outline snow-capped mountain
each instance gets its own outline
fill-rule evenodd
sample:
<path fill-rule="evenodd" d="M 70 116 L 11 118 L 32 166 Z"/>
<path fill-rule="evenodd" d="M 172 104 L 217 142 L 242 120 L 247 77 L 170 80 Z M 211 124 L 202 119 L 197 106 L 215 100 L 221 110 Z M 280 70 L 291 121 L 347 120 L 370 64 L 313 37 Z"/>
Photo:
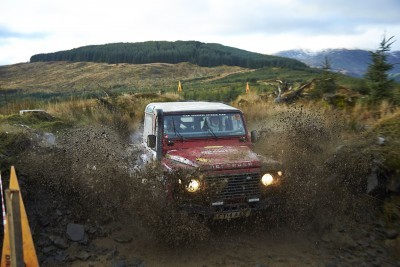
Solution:
<path fill-rule="evenodd" d="M 299 49 L 292 50 L 289 50 L 276 53 L 275 55 L 285 57 L 296 59 L 312 67 L 318 68 L 323 66 L 326 57 L 329 60 L 332 70 L 355 77 L 363 77 L 371 61 L 371 53 L 370 51 L 355 49 L 329 49 L 318 51 L 314 51 Z M 394 64 L 394 68 L 389 72 L 390 76 L 400 82 L 400 51 L 393 51 L 388 54 L 388 63 Z"/>

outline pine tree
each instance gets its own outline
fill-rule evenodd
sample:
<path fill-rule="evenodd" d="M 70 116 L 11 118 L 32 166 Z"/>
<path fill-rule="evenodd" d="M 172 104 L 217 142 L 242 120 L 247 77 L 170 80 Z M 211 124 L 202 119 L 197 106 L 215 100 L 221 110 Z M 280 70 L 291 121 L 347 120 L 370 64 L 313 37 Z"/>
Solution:
<path fill-rule="evenodd" d="M 394 83 L 393 80 L 389 79 L 387 72 L 393 68 L 393 64 L 388 63 L 387 58 L 387 54 L 390 50 L 390 46 L 395 42 L 391 40 L 395 37 L 393 36 L 388 39 L 384 36 L 381 42 L 379 48 L 375 52 L 371 52 L 371 56 L 372 62 L 369 66 L 365 76 L 368 86 L 370 95 L 370 99 L 372 103 L 377 103 L 381 101 L 386 99 L 391 100 L 393 96 Z"/>
<path fill-rule="evenodd" d="M 336 75 L 331 70 L 331 63 L 329 58 L 325 56 L 322 66 L 323 71 L 320 78 L 316 83 L 313 94 L 311 94 L 315 97 L 320 97 L 325 94 L 335 94 L 338 87 L 336 83 Z"/>

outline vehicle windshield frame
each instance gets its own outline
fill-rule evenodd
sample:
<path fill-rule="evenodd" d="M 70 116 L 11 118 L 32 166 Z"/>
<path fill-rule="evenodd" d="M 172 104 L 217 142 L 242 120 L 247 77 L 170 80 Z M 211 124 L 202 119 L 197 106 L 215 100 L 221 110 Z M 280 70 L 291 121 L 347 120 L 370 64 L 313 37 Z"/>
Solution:
<path fill-rule="evenodd" d="M 170 140 L 181 140 L 200 139 L 217 138 L 215 139 L 223 138 L 242 137 L 246 135 L 247 131 L 243 115 L 241 111 L 215 111 L 213 112 L 190 112 L 168 113 L 164 113 L 164 126 L 163 137 Z"/>

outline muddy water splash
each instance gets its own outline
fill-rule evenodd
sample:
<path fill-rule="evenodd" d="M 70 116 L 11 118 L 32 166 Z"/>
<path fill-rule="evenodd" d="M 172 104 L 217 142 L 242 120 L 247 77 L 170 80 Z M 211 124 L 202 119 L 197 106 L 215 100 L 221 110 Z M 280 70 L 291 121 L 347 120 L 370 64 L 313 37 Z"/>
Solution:
<path fill-rule="evenodd" d="M 369 205 L 362 197 L 366 191 L 366 178 L 371 172 L 375 155 L 371 151 L 371 142 L 362 139 L 347 130 L 346 124 L 335 113 L 327 114 L 323 112 L 310 112 L 300 107 L 296 107 L 275 115 L 272 120 L 267 120 L 257 126 L 261 133 L 261 140 L 256 146 L 256 152 L 279 160 L 284 164 L 285 174 L 285 180 L 282 184 L 281 194 L 284 198 L 284 205 L 279 208 L 278 217 L 289 225 L 298 228 L 306 228 L 315 227 L 319 230 L 333 224 L 335 220 L 343 220 L 353 216 L 360 216 L 360 206 Z"/>
<path fill-rule="evenodd" d="M 89 221 L 104 224 L 121 221 L 127 227 L 140 223 L 162 241 L 172 245 L 189 244 L 209 238 L 211 232 L 209 226 L 179 211 L 166 200 L 163 185 L 158 178 L 162 175 L 162 170 L 154 165 L 142 170 L 132 169 L 138 156 L 138 150 L 132 148 L 132 141 L 139 139 L 123 140 L 113 128 L 91 126 L 68 131 L 56 137 L 55 145 L 51 147 L 33 147 L 28 154 L 23 157 L 17 167 L 29 180 L 34 192 L 46 194 L 54 200 L 64 203 L 71 212 L 74 221 L 81 222 Z M 365 178 L 370 171 L 373 157 L 366 148 L 368 142 L 357 140 L 347 132 L 342 122 L 333 115 L 328 116 L 306 111 L 301 108 L 294 108 L 278 114 L 272 118 L 267 118 L 258 125 L 259 130 L 263 130 L 263 136 L 255 148 L 258 153 L 282 161 L 285 167 L 285 182 L 282 186 L 281 195 L 284 200 L 284 204 L 265 214 L 266 219 L 282 222 L 297 229 L 312 226 L 321 229 L 327 226 L 333 220 L 339 220 L 346 214 L 363 204 L 358 197 L 359 193 L 364 192 Z M 267 220 L 261 220 L 258 224 L 263 225 Z M 239 223 L 229 223 L 235 227 Z"/>
<path fill-rule="evenodd" d="M 209 229 L 197 220 L 179 211 L 170 203 L 166 200 L 165 187 L 159 179 L 162 175 L 162 171 L 157 165 L 151 165 L 147 168 L 141 169 L 134 168 L 139 152 L 130 141 L 139 139 L 123 140 L 112 128 L 91 126 L 68 131 L 57 137 L 56 145 L 49 147 L 33 147 L 20 161 L 18 168 L 29 180 L 33 192 L 47 195 L 49 199 L 60 202 L 70 210 L 74 221 L 81 222 L 89 221 L 101 225 L 118 222 L 128 227 L 138 224 L 143 225 L 160 240 L 173 245 L 190 243 L 194 240 L 206 240 L 209 234 Z"/>

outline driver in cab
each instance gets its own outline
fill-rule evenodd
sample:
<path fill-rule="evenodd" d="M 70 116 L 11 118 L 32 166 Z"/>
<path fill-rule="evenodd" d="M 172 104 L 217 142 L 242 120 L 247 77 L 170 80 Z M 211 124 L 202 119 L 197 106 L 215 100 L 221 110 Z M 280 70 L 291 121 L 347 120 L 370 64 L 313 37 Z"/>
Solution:
<path fill-rule="evenodd" d="M 220 121 L 219 117 L 215 116 L 212 116 L 208 118 L 207 127 L 213 131 L 213 132 L 222 131 L 222 125 Z"/>
<path fill-rule="evenodd" d="M 174 122 L 172 118 L 168 118 L 164 120 L 164 131 L 166 134 L 170 133 L 174 133 Z"/>

